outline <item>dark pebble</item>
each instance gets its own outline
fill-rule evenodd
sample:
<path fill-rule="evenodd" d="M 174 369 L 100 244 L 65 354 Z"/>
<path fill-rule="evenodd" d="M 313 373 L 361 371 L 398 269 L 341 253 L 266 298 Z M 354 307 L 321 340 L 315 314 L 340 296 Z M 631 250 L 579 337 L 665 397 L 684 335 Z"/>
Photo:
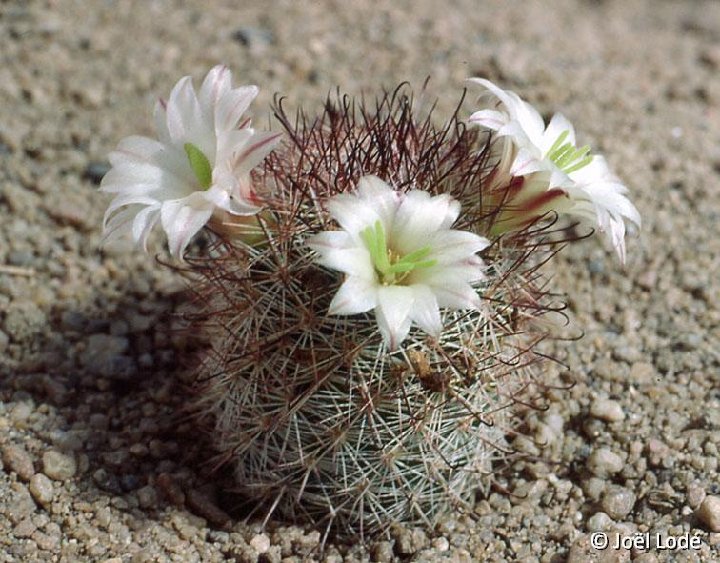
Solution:
<path fill-rule="evenodd" d="M 274 35 L 270 30 L 264 28 L 260 28 L 249 26 L 241 26 L 232 33 L 232 39 L 246 47 L 261 46 L 268 46 L 273 44 L 275 40 Z"/>
<path fill-rule="evenodd" d="M 111 167 L 109 163 L 104 161 L 102 162 L 90 162 L 86 168 L 83 175 L 86 179 L 90 180 L 93 184 L 99 185 L 102 179 Z"/>
<path fill-rule="evenodd" d="M 120 485 L 125 492 L 133 491 L 139 487 L 141 482 L 138 476 L 133 474 L 125 474 L 120 477 Z"/>
<path fill-rule="evenodd" d="M 88 323 L 87 317 L 81 313 L 74 311 L 65 311 L 60 318 L 61 327 L 65 330 L 70 330 L 74 332 L 83 332 Z"/>
<path fill-rule="evenodd" d="M 231 519 L 229 515 L 219 507 L 210 496 L 198 490 L 193 489 L 188 491 L 186 500 L 187 506 L 197 514 L 217 526 L 222 527 L 229 523 Z"/>
<path fill-rule="evenodd" d="M 7 259 L 7 262 L 11 265 L 21 267 L 26 267 L 31 266 L 34 260 L 34 256 L 32 252 L 21 250 L 14 250 L 9 252 Z"/>
<path fill-rule="evenodd" d="M 98 487 L 103 490 L 115 494 L 120 494 L 122 491 L 118 477 L 103 469 L 99 469 L 93 473 L 93 479 Z"/>

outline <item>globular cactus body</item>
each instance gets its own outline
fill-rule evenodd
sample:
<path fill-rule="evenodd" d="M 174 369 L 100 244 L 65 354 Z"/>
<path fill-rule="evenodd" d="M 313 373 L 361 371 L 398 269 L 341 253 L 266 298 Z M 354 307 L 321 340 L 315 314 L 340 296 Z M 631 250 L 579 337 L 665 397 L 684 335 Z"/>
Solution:
<path fill-rule="evenodd" d="M 483 195 L 493 171 L 487 136 L 465 129 L 455 116 L 439 129 L 429 117 L 418 121 L 411 102 L 400 89 L 381 98 L 372 109 L 342 97 L 328 103 L 322 117 L 291 122 L 277 104 L 277 115 L 286 132 L 285 144 L 270 155 L 252 180 L 265 191 L 270 211 L 259 214 L 259 233 L 249 245 L 218 236 L 211 253 L 187 260 L 203 281 L 196 289 L 200 307 L 192 325 L 211 342 L 198 377 L 196 409 L 210 429 L 219 459 L 232 465 L 239 489 L 248 497 L 294 520 L 305 520 L 350 534 L 369 534 L 397 521 L 432 526 L 444 511 L 471 508 L 476 490 L 485 484 L 496 463 L 508 459 L 508 439 L 519 426 L 510 406 L 531 404 L 536 397 L 539 360 L 536 345 L 548 335 L 536 322 L 550 306 L 537 267 L 553 246 L 543 246 L 544 231 L 521 231 L 498 241 L 482 253 L 488 266 L 487 279 L 476 287 L 483 304 L 480 310 L 442 311 L 443 331 L 437 340 L 415 328 L 397 350 L 387 349 L 371 313 L 348 316 L 328 316 L 328 306 L 342 279 L 317 264 L 305 242 L 310 235 L 334 227 L 323 205 L 331 196 L 353 190 L 360 176 L 373 173 L 400 190 L 423 189 L 435 194 L 447 193 L 462 203 L 461 228 L 487 235 L 502 208 L 497 175 L 492 176 L 493 195 Z"/>

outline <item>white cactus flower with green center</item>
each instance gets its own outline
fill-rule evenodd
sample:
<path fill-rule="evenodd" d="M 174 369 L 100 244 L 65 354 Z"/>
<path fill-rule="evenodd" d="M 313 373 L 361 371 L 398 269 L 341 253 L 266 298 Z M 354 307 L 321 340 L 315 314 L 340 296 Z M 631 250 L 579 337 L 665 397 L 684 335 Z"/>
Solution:
<path fill-rule="evenodd" d="M 262 202 L 250 181 L 250 172 L 278 143 L 280 134 L 255 131 L 243 115 L 258 92 L 257 86 L 231 87 L 231 73 L 227 67 L 218 65 L 208 73 L 197 94 L 189 76 L 182 78 L 174 87 L 167 101 L 159 100 L 154 111 L 158 140 L 136 135 L 123 139 L 109 157 L 112 167 L 103 179 L 100 190 L 116 194 L 105 214 L 103 225 L 105 243 L 127 235 L 146 250 L 148 234 L 159 221 L 167 236 L 171 255 L 181 259 L 188 242 L 216 214 L 225 213 L 242 216 L 253 215 L 261 209 Z"/>
<path fill-rule="evenodd" d="M 554 114 L 547 126 L 538 111 L 512 91 L 503 90 L 487 79 L 473 78 L 469 82 L 482 86 L 500 101 L 501 107 L 474 112 L 467 122 L 495 132 L 499 136 L 511 140 L 515 149 L 509 153 L 513 158 L 509 173 L 517 178 L 540 174 L 548 179 L 547 191 L 554 194 L 522 194 L 516 212 L 532 218 L 551 211 L 569 214 L 590 222 L 606 235 L 623 263 L 625 259 L 625 245 L 626 221 L 633 228 L 639 228 L 641 223 L 640 215 L 627 196 L 628 190 L 616 176 L 611 173 L 604 158 L 599 155 L 591 155 L 589 145 L 577 149 L 574 127 L 561 113 Z M 522 224 L 522 220 L 508 223 Z M 566 197 L 548 197 L 559 194 Z"/>
<path fill-rule="evenodd" d="M 406 338 L 413 323 L 433 337 L 438 337 L 442 331 L 440 308 L 459 309 L 479 309 L 480 301 L 476 286 L 483 278 L 484 262 L 475 254 L 490 245 L 488 240 L 474 233 L 450 229 L 460 214 L 460 203 L 446 194 L 433 196 L 423 190 L 398 191 L 376 176 L 365 176 L 359 180 L 356 193 L 336 195 L 327 202 L 327 209 L 342 230 L 321 232 L 308 239 L 308 246 L 318 253 L 318 264 L 345 273 L 346 277 L 330 304 L 330 314 L 347 315 L 363 313 L 374 309 L 379 329 L 388 347 L 393 351 Z"/>

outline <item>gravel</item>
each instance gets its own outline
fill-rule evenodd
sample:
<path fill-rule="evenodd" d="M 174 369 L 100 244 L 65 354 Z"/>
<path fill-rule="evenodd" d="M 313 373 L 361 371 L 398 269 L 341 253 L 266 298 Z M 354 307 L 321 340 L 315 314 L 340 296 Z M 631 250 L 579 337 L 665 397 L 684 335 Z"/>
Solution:
<path fill-rule="evenodd" d="M 90 2 L 0 2 L 0 344 L 0 561 L 210 562 L 509 561 L 720 561 L 720 352 L 720 239 L 716 236 L 720 205 L 720 4 L 714 1 L 629 0 L 534 2 L 490 1 L 336 3 L 328 0 L 300 3 Z M 324 536 L 325 531 L 270 517 L 234 493 L 232 476 L 215 468 L 214 451 L 186 410 L 193 343 L 180 335 L 173 313 L 186 298 L 182 277 L 157 263 L 155 253 L 165 260 L 161 237 L 152 236 L 148 256 L 128 249 L 99 250 L 102 215 L 110 198 L 97 192 L 110 152 L 124 135 L 152 133 L 151 107 L 185 73 L 198 79 L 216 62 L 228 63 L 240 83 L 257 83 L 262 90 L 253 106 L 255 123 L 267 124 L 268 104 L 276 91 L 312 114 L 337 84 L 353 95 L 408 80 L 417 87 L 430 75 L 429 94 L 440 96 L 438 112 L 451 112 L 466 76 L 483 75 L 520 93 L 547 114 L 560 110 L 575 124 L 580 142 L 596 147 L 628 185 L 644 220 L 642 234 L 628 240 L 628 263 L 622 268 L 597 236 L 567 248 L 552 264 L 552 289 L 568 295 L 568 338 L 583 334 L 582 340 L 554 343 L 548 350 L 570 369 L 560 376 L 564 388 L 547 391 L 544 412 L 521 413 L 527 432 L 513 444 L 527 455 L 498 468 L 491 491 L 478 491 L 475 515 L 452 514 L 428 531 L 396 525 L 386 536 L 350 542 Z M 592 550 L 590 533 L 596 530 L 700 536 L 702 547 L 693 552 Z"/>

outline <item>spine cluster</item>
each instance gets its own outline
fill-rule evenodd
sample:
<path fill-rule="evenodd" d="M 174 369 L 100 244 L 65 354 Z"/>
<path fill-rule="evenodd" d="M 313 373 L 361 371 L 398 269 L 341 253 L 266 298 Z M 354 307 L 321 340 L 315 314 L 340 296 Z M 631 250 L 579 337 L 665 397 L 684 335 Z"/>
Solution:
<path fill-rule="evenodd" d="M 220 462 L 231 465 L 241 492 L 267 510 L 347 535 L 367 535 L 398 521 L 432 526 L 441 514 L 450 510 L 471 510 L 475 490 L 489 483 L 494 470 L 513 455 L 507 439 L 519 430 L 513 405 L 538 407 L 543 356 L 536 349 L 550 334 L 542 320 L 546 313 L 557 309 L 557 300 L 545 290 L 540 267 L 556 250 L 563 236 L 550 225 L 533 223 L 497 239 L 480 254 L 487 265 L 486 278 L 478 289 L 479 310 L 441 310 L 442 334 L 436 338 L 414 328 L 398 349 L 390 350 L 379 334 L 372 313 L 343 316 L 328 315 L 328 307 L 343 277 L 318 265 L 305 241 L 317 232 L 334 229 L 324 203 L 334 196 L 352 191 L 361 177 L 372 173 L 402 191 L 422 189 L 434 194 L 448 194 L 463 204 L 457 227 L 489 236 L 508 203 L 518 180 L 498 174 L 490 134 L 468 129 L 455 115 L 442 126 L 436 126 L 432 114 L 418 119 L 408 89 L 401 87 L 368 105 L 340 95 L 328 100 L 320 118 L 289 117 L 277 101 L 275 114 L 285 133 L 283 143 L 252 172 L 253 184 L 265 187 L 268 211 L 258 213 L 252 241 L 225 236 L 232 225 L 217 226 L 212 248 L 201 256 L 186 256 L 190 270 L 199 276 L 191 330 L 202 332 L 210 344 L 199 369 L 195 410 L 211 432 Z"/>

